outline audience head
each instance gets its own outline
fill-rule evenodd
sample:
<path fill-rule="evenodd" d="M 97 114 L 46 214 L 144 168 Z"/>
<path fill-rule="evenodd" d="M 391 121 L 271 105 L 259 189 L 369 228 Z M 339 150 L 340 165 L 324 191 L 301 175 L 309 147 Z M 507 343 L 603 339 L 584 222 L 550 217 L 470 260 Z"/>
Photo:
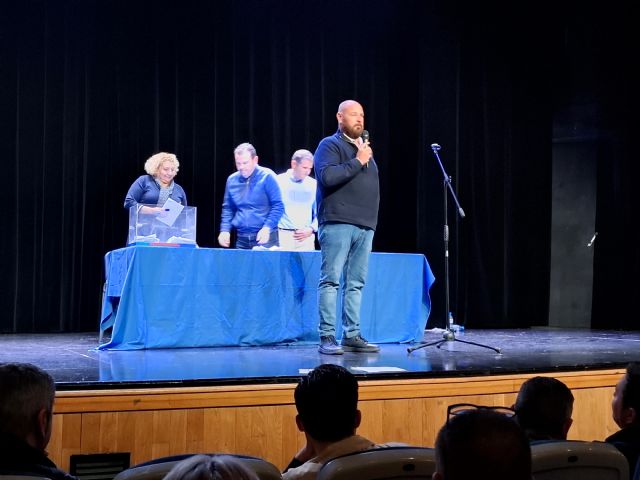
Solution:
<path fill-rule="evenodd" d="M 0 432 L 11 434 L 23 440 L 36 449 L 44 450 L 49 442 L 51 434 L 52 416 L 55 393 L 55 383 L 50 375 L 32 364 L 6 363 L 0 365 Z"/>
<path fill-rule="evenodd" d="M 296 420 L 299 429 L 314 439 L 321 442 L 335 442 L 353 435 L 360 423 L 361 417 L 357 408 L 358 396 L 358 385 L 354 375 L 341 366 L 330 364 L 323 364 L 312 370 L 308 375 L 301 378 L 294 394 L 296 406 L 298 413 Z"/>
<path fill-rule="evenodd" d="M 518 394 L 514 407 L 516 414 L 515 419 L 527 434 L 530 440 L 566 440 L 569 429 L 572 423 L 572 415 L 574 398 L 569 388 L 559 380 L 549 377 L 534 377 L 523 383 Z"/>
<path fill-rule="evenodd" d="M 523 431 L 510 416 L 487 409 L 468 410 L 451 417 L 440 430 L 436 442 L 436 471 L 432 478 L 436 480 L 467 480 L 473 478 L 490 478 L 494 480 L 531 480 L 531 452 L 528 439 Z"/>
<path fill-rule="evenodd" d="M 258 158 L 255 147 L 249 143 L 243 143 L 234 148 L 234 153 L 236 169 L 240 173 L 242 177 L 247 178 L 253 173 L 258 163 Z"/>
<path fill-rule="evenodd" d="M 160 152 L 149 157 L 146 161 L 144 167 L 146 173 L 163 182 L 169 185 L 179 170 L 179 162 L 175 154 L 164 152 Z"/>
<path fill-rule="evenodd" d="M 176 464 L 164 478 L 163 480 L 259 480 L 257 474 L 247 468 L 237 460 L 231 456 L 219 455 L 212 456 L 204 455 L 194 455 Z"/>
<path fill-rule="evenodd" d="M 620 428 L 625 428 L 640 425 L 640 363 L 632 363 L 627 366 L 626 373 L 616 385 L 612 402 L 612 407 L 613 419 Z"/>
<path fill-rule="evenodd" d="M 302 180 L 310 174 L 313 167 L 313 155 L 310 151 L 303 149 L 295 151 L 293 155 L 291 161 L 291 168 L 293 172 L 293 177 L 297 180 Z"/>

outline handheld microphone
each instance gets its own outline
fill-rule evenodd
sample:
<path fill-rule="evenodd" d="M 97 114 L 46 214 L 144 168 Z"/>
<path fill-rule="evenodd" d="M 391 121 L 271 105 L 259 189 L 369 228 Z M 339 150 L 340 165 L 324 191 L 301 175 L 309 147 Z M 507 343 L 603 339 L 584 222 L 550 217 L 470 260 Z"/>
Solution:
<path fill-rule="evenodd" d="M 369 134 L 368 130 L 363 130 L 361 136 L 362 139 L 365 144 L 368 140 L 369 142 Z M 366 169 L 367 168 L 369 167 L 369 163 L 367 162 L 365 165 Z"/>
<path fill-rule="evenodd" d="M 439 144 L 435 143 L 433 143 L 432 145 L 431 143 L 431 148 L 433 151 L 437 151 L 441 149 L 441 146 Z"/>

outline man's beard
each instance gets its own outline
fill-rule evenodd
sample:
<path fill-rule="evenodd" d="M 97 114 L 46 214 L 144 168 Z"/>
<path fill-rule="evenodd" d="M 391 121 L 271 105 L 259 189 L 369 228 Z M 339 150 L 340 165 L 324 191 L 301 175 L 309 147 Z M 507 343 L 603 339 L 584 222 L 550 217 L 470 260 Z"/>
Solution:
<path fill-rule="evenodd" d="M 363 127 L 361 126 L 357 126 L 351 127 L 343 126 L 343 133 L 344 133 L 349 137 L 353 139 L 355 139 L 360 138 Z"/>

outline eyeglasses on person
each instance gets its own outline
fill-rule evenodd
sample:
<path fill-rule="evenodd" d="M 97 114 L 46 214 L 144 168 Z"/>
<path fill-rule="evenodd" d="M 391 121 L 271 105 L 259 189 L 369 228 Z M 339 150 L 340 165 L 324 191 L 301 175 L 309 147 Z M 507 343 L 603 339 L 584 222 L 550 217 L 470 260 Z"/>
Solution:
<path fill-rule="evenodd" d="M 447 422 L 457 415 L 476 410 L 487 410 L 502 414 L 509 417 L 513 417 L 516 413 L 515 410 L 509 407 L 499 406 L 485 406 L 466 403 L 459 403 L 457 404 L 449 405 L 447 409 Z"/>

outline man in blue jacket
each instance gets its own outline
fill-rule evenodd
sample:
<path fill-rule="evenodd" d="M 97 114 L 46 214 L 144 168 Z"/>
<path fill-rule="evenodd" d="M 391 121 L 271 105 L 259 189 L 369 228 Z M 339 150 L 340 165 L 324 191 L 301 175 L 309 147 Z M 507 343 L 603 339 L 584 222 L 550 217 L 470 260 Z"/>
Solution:
<path fill-rule="evenodd" d="M 257 246 L 261 246 L 266 248 L 278 246 L 278 223 L 284 211 L 284 207 L 275 173 L 271 170 L 258 165 L 258 157 L 255 149 L 250 143 L 243 143 L 234 150 L 235 163 L 237 171 L 228 177 L 226 184 L 222 209 L 220 233 L 218 239 L 219 244 L 224 247 L 230 247 L 230 233 L 233 228 L 237 233 L 236 248 L 243 249 L 250 249 Z"/>
<path fill-rule="evenodd" d="M 369 353 L 379 351 L 379 347 L 370 343 L 362 337 L 360 329 L 360 312 L 362 293 L 366 278 L 373 237 L 377 222 L 379 202 L 379 189 L 378 170 L 369 141 L 362 138 L 364 127 L 364 108 L 355 100 L 346 100 L 340 104 L 337 112 L 338 130 L 334 135 L 324 138 L 320 143 L 314 155 L 317 184 L 317 195 L 319 230 L 322 264 L 318 290 L 319 314 L 320 354 L 341 355 L 345 351 Z M 336 340 L 336 307 L 339 284 L 343 271 L 342 340 L 340 346 Z"/>

